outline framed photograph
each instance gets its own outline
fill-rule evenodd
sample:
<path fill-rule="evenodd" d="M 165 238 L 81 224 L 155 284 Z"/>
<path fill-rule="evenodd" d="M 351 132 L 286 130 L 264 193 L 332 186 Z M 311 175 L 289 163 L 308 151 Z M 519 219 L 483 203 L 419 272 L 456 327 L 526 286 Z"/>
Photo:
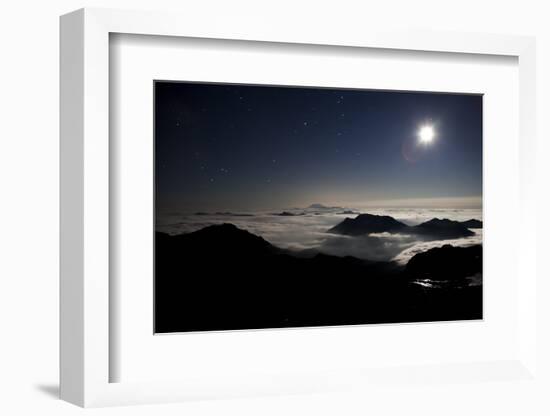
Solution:
<path fill-rule="evenodd" d="M 521 37 L 472 34 L 385 33 L 373 29 L 357 34 L 302 30 L 249 22 L 237 36 L 228 22 L 202 27 L 189 16 L 87 9 L 61 17 L 61 398 L 84 407 L 369 388 L 389 383 L 404 384 L 438 381 L 463 382 L 533 380 L 535 374 L 536 322 L 534 242 L 533 191 L 529 181 L 534 168 L 534 39 Z M 516 218 L 518 227 L 510 227 L 510 218 Z"/>
<path fill-rule="evenodd" d="M 155 224 L 154 333 L 482 319 L 482 95 L 209 83 L 154 81 L 155 133 Z"/>

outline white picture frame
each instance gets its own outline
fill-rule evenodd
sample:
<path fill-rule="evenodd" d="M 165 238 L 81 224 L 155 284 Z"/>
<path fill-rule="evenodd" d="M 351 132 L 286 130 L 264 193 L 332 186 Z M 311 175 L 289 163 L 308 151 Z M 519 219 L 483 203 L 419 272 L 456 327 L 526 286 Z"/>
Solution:
<path fill-rule="evenodd" d="M 109 35 L 113 33 L 290 43 L 344 47 L 375 48 L 455 53 L 499 55 L 517 57 L 519 64 L 520 207 L 521 211 L 519 241 L 525 247 L 535 241 L 536 219 L 531 213 L 536 211 L 533 184 L 535 164 L 535 42 L 533 38 L 503 35 L 382 31 L 372 29 L 335 33 L 313 27 L 306 32 L 297 27 L 280 27 L 273 22 L 245 20 L 238 26 L 221 19 L 206 27 L 189 15 L 96 9 L 82 9 L 61 17 L 61 306 L 60 317 L 61 399 L 84 407 L 177 401 L 199 398 L 230 397 L 291 392 L 315 392 L 340 389 L 353 380 L 354 384 L 386 382 L 411 376 L 411 369 L 380 368 L 369 372 L 342 370 L 323 377 L 318 374 L 302 375 L 282 374 L 275 380 L 268 378 L 241 381 L 237 386 L 230 378 L 205 379 L 169 382 L 111 383 L 109 375 L 110 362 L 116 359 L 110 350 L 110 274 L 109 244 L 110 232 L 109 202 L 110 198 L 109 115 Z M 518 254 L 522 279 L 518 294 L 519 351 L 516 358 L 507 361 L 458 364 L 449 363 L 415 370 L 413 377 L 430 379 L 442 373 L 449 379 L 476 382 L 475 372 L 519 380 L 536 377 L 536 270 L 533 250 L 524 250 Z"/>

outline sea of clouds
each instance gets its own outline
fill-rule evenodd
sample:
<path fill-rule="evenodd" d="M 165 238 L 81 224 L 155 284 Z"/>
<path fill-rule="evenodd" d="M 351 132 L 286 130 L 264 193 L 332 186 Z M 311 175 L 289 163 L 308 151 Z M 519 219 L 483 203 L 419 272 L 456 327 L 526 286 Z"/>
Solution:
<path fill-rule="evenodd" d="M 482 230 L 474 230 L 475 236 L 449 240 L 425 240 L 413 235 L 381 233 L 355 237 L 326 233 L 329 229 L 342 221 L 347 217 L 355 218 L 358 213 L 367 213 L 379 215 L 388 215 L 409 225 L 416 225 L 433 218 L 444 218 L 460 221 L 471 219 L 482 219 L 482 212 L 478 209 L 407 209 L 403 208 L 387 209 L 357 209 L 333 207 L 331 208 L 295 208 L 282 211 L 273 211 L 226 213 L 174 213 L 157 217 L 156 230 L 172 234 L 189 233 L 214 224 L 229 223 L 262 237 L 277 247 L 298 251 L 311 250 L 338 256 L 352 256 L 373 261 L 387 261 L 392 260 L 404 265 L 414 255 L 434 247 L 439 247 L 445 244 L 451 244 L 455 246 L 468 246 L 482 243 Z M 294 215 L 277 215 L 283 212 L 289 213 Z"/>

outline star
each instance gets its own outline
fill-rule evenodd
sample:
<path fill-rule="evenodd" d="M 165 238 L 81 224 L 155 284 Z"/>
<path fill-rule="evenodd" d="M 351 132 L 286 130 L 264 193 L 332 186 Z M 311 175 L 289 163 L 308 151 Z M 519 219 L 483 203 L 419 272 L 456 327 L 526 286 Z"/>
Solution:
<path fill-rule="evenodd" d="M 308 123 L 309 122 L 305 121 L 304 120 L 303 125 L 307 127 Z"/>

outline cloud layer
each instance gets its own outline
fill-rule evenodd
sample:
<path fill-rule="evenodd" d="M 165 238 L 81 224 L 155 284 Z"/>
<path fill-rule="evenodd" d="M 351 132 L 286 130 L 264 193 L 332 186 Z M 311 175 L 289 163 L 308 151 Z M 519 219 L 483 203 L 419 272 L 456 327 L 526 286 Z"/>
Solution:
<path fill-rule="evenodd" d="M 332 207 L 325 209 L 303 209 L 297 208 L 285 210 L 288 215 L 281 216 L 279 212 L 262 212 L 244 213 L 192 214 L 172 214 L 157 218 L 157 230 L 173 234 L 192 232 L 210 225 L 224 223 L 231 223 L 262 237 L 274 245 L 279 247 L 298 251 L 307 250 L 315 250 L 328 254 L 340 256 L 350 255 L 359 258 L 378 261 L 394 260 L 403 265 L 415 254 L 445 244 L 452 244 L 456 246 L 464 246 L 482 243 L 482 230 L 475 230 L 475 235 L 470 237 L 450 240 L 425 241 L 416 236 L 384 233 L 353 237 L 329 234 L 326 231 L 347 217 L 356 215 L 344 214 L 349 208 Z M 415 225 L 435 217 L 462 221 L 473 218 L 481 220 L 481 210 L 471 209 L 369 209 L 368 213 L 380 215 L 389 215 L 409 225 Z"/>

